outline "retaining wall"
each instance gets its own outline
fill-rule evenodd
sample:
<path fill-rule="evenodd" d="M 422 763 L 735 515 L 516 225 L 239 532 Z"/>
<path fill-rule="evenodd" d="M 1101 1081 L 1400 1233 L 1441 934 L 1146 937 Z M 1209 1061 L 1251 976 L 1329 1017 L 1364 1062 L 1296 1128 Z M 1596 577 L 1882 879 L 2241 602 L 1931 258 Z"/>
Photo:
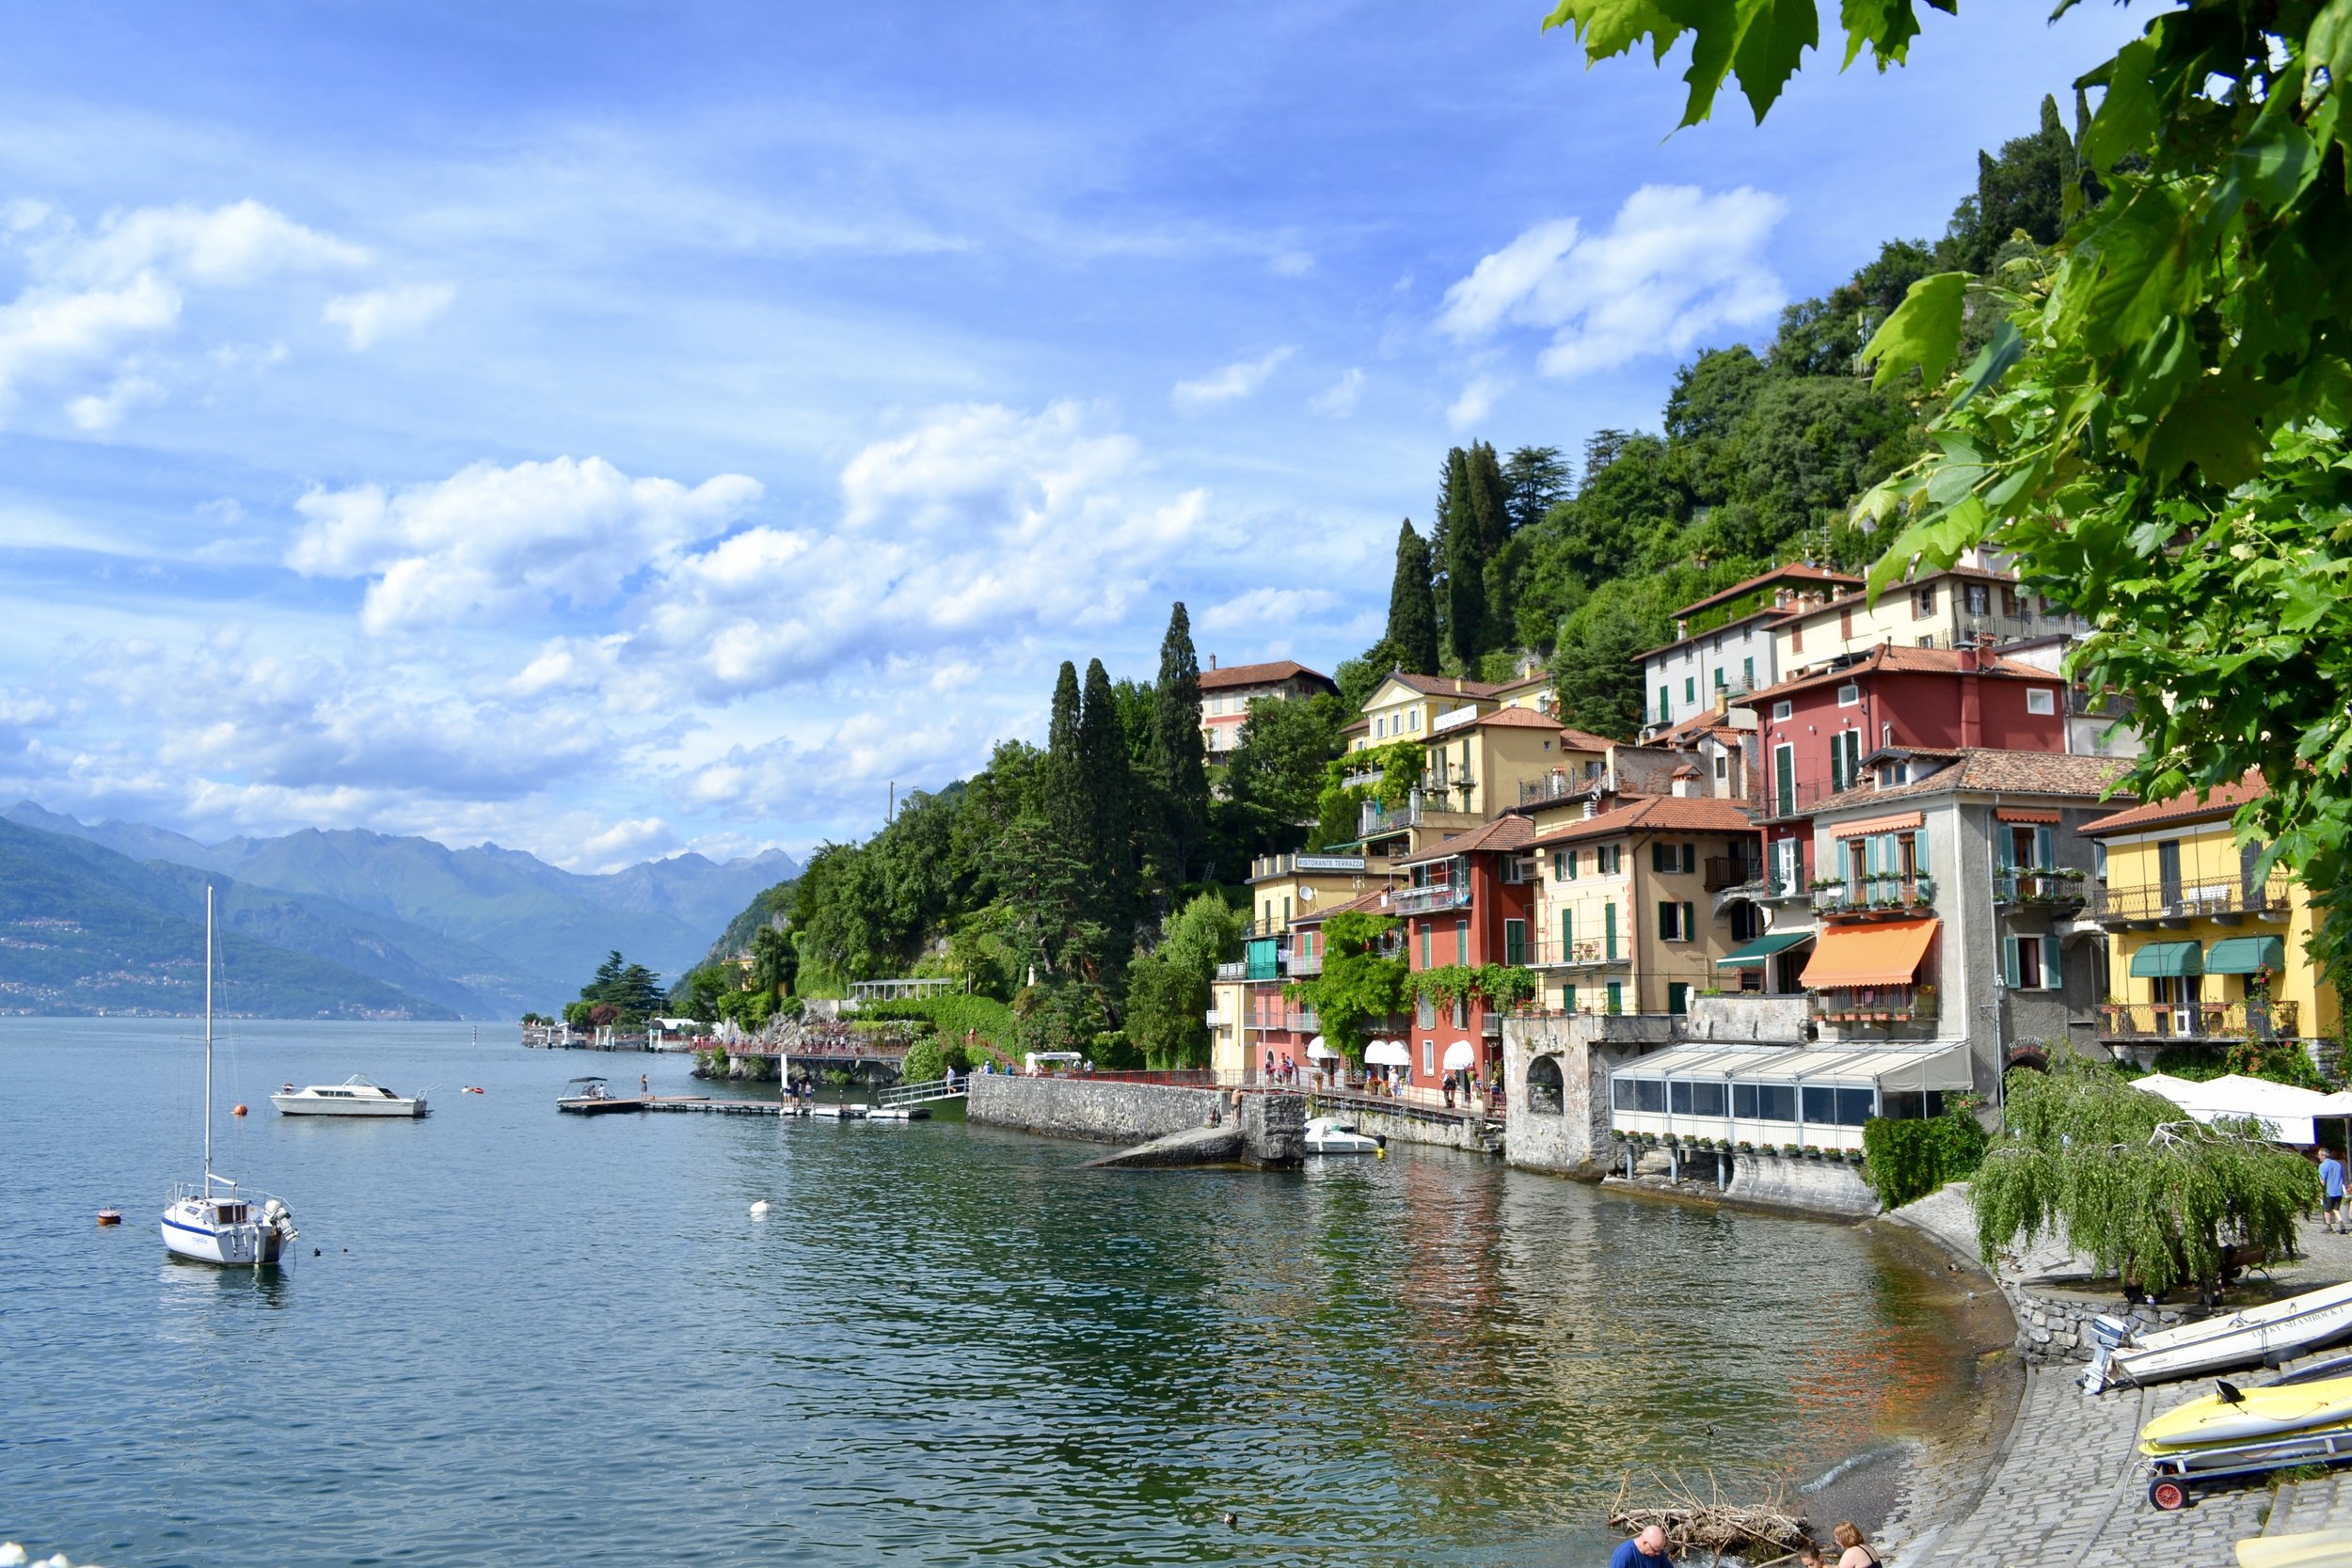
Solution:
<path fill-rule="evenodd" d="M 977 1074 L 971 1076 L 967 1114 L 969 1121 L 1007 1127 L 1036 1134 L 1109 1143 L 1139 1143 L 1211 1123 L 1213 1116 L 1222 1118 L 1229 1104 L 1223 1090 L 1070 1078 Z"/>
<path fill-rule="evenodd" d="M 1858 1165 L 1845 1161 L 1760 1152 L 1741 1152 L 1732 1155 L 1733 1174 L 1724 1196 L 1733 1201 L 1849 1218 L 1866 1218 L 1879 1213 L 1881 1206 Z"/>

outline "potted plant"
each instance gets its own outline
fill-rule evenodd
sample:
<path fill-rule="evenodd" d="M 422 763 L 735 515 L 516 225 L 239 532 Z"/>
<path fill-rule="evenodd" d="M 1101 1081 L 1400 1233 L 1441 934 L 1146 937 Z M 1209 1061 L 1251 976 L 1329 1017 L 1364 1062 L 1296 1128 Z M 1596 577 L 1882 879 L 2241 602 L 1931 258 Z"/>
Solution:
<path fill-rule="evenodd" d="M 1786 1155 L 1792 1158 L 1800 1156 L 1803 1151 L 1802 1148 L 1798 1143 L 1791 1142 L 1783 1146 L 1783 1150 Z"/>
<path fill-rule="evenodd" d="M 1754 1151 L 1751 1143 L 1745 1140 L 1740 1140 L 1737 1145 L 1737 1151 L 1742 1153 L 1749 1153 Z"/>

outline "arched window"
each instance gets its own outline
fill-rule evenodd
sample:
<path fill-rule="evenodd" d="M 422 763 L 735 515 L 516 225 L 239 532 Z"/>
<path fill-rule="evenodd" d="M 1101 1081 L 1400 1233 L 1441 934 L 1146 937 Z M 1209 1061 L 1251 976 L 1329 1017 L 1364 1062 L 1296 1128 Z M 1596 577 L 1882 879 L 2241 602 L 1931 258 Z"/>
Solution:
<path fill-rule="evenodd" d="M 1557 1058 L 1547 1055 L 1534 1058 L 1527 1070 L 1527 1091 L 1528 1108 L 1531 1113 L 1557 1116 L 1563 1113 L 1564 1084 L 1562 1070 Z"/>

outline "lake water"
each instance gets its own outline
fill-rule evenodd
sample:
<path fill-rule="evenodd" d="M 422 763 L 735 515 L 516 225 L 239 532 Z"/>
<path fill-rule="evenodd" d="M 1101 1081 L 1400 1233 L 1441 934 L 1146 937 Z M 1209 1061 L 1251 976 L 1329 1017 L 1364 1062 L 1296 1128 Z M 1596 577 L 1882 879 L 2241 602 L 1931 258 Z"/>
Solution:
<path fill-rule="evenodd" d="M 1942 1309 L 1948 1291 L 1853 1228 L 1641 1201 L 1454 1154 L 1413 1151 L 1296 1174 L 1077 1172 L 1087 1148 L 940 1121 L 843 1126 L 699 1116 L 559 1117 L 551 1101 L 578 1072 L 694 1093 L 685 1057 L 523 1051 L 510 1029 L 242 1022 L 220 1051 L 218 1168 L 290 1201 L 303 1235 L 286 1277 L 167 1262 L 154 1223 L 168 1184 L 197 1174 L 200 1073 L 198 1026 L 170 1021 L 0 1020 L 0 1122 L 11 1191 L 0 1235 L 0 1537 L 112 1567 L 309 1563 L 1575 1563 L 1606 1561 L 1601 1513 L 1625 1467 L 1810 1475 L 1968 1396 L 1972 1369 Z M 358 1070 L 434 1101 L 424 1122 L 343 1123 L 278 1117 L 266 1093 Z M 93 1227 L 106 1204 L 125 1211 L 122 1229 Z"/>

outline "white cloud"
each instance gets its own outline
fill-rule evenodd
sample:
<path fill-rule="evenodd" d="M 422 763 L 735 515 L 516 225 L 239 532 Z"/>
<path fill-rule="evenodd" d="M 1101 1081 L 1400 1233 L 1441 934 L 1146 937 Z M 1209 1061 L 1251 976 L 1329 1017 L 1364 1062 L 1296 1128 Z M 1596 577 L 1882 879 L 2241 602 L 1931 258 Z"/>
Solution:
<path fill-rule="evenodd" d="M 1565 379 L 1603 371 L 1643 356 L 1686 354 L 1710 332 L 1770 321 L 1784 303 L 1784 291 L 1761 252 L 1786 208 L 1781 198 L 1745 187 L 1713 196 L 1690 186 L 1644 186 L 1626 200 L 1606 233 L 1586 235 L 1574 218 L 1537 224 L 1477 263 L 1471 273 L 1448 289 L 1438 326 L 1460 341 L 1483 341 L 1512 325 L 1549 331 L 1552 340 L 1537 361 L 1545 373 Z"/>
<path fill-rule="evenodd" d="M 1293 248 L 1279 251 L 1271 260 L 1270 266 L 1278 276 L 1293 278 L 1302 277 L 1313 269 L 1314 261 L 1312 254 L 1302 249 Z"/>
<path fill-rule="evenodd" d="M 667 823 L 656 816 L 644 818 L 617 822 L 607 830 L 590 835 L 582 846 L 582 860 L 613 868 L 652 858 L 680 847 L 682 841 Z"/>
<path fill-rule="evenodd" d="M 1501 393 L 1507 388 L 1508 384 L 1494 377 L 1482 375 L 1471 380 L 1448 408 L 1447 416 L 1450 426 L 1457 431 L 1466 430 L 1483 420 L 1491 411 Z"/>
<path fill-rule="evenodd" d="M 103 393 L 87 394 L 71 401 L 67 406 L 68 415 L 77 428 L 95 433 L 112 429 L 130 407 L 160 400 L 165 392 L 156 382 L 140 375 L 129 374 L 118 378 Z"/>
<path fill-rule="evenodd" d="M 1311 411 L 1332 417 L 1343 417 L 1353 412 L 1358 403 L 1364 378 L 1361 369 L 1351 367 L 1327 388 L 1310 400 L 1309 406 Z"/>
<path fill-rule="evenodd" d="M 1341 603 L 1337 594 L 1318 589 L 1264 588 L 1254 589 L 1207 609 L 1197 620 L 1202 632 L 1241 632 L 1263 638 L 1295 630 L 1297 622 L 1314 618 Z"/>
<path fill-rule="evenodd" d="M 1253 395 L 1295 351 L 1289 345 L 1277 348 L 1259 359 L 1235 362 L 1201 379 L 1177 382 L 1170 395 L 1178 407 L 1192 410 Z"/>
<path fill-rule="evenodd" d="M 108 216 L 90 233 L 40 203 L 19 203 L 10 209 L 6 244 L 24 260 L 28 282 L 16 298 L 0 308 L 0 409 L 34 386 L 108 385 L 66 399 L 68 417 L 87 432 L 110 429 L 132 405 L 159 399 L 164 389 L 151 376 L 133 374 L 125 358 L 134 343 L 161 338 L 180 327 L 189 291 L 250 286 L 286 273 L 353 267 L 369 260 L 366 251 L 302 226 L 258 202 L 247 200 L 211 210 L 185 205 L 139 209 Z"/>
<path fill-rule="evenodd" d="M 631 479 L 599 457 L 579 462 L 567 457 L 504 467 L 477 463 L 446 480 L 388 492 L 375 485 L 310 492 L 296 503 L 307 521 L 290 545 L 285 562 L 305 577 L 370 578 L 362 610 L 362 626 L 376 633 L 548 606 L 561 599 L 581 609 L 620 599 L 633 573 L 675 563 L 687 546 L 717 534 L 735 522 L 763 493 L 756 482 L 740 475 L 721 475 L 691 488 L 664 478 Z"/>
<path fill-rule="evenodd" d="M 346 327 L 351 349 L 362 352 L 386 337 L 417 330 L 439 315 L 453 299 L 454 287 L 445 284 L 405 286 L 330 298 L 325 307 L 322 319 L 328 324 Z"/>

